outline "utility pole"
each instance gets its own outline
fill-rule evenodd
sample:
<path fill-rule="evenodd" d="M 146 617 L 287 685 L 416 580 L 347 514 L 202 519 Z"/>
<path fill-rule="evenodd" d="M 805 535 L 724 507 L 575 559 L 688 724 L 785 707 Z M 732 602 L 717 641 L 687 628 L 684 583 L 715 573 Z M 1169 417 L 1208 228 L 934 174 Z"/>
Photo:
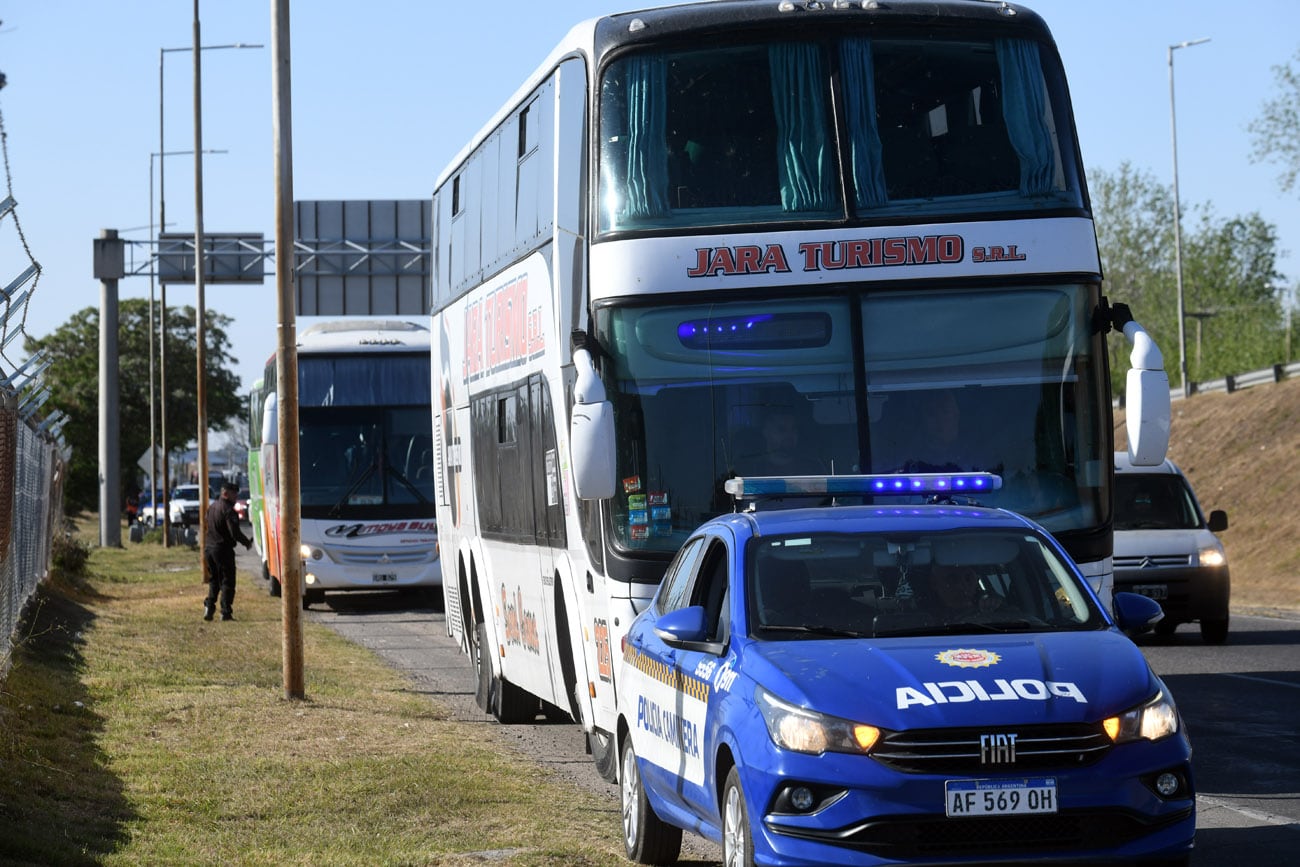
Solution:
<path fill-rule="evenodd" d="M 100 333 L 99 340 L 99 485 L 100 547 L 121 547 L 120 476 L 119 444 L 120 440 L 118 338 L 119 325 L 118 306 L 118 282 L 125 274 L 124 244 L 115 229 L 102 229 L 99 239 L 95 239 L 93 262 L 95 278 L 101 281 Z"/>
<path fill-rule="evenodd" d="M 281 504 L 281 586 L 283 629 L 283 680 L 286 699 L 305 699 L 303 664 L 302 605 L 302 576 L 300 520 L 298 389 L 295 292 L 293 282 L 293 211 L 290 28 L 290 0 L 273 0 L 272 28 L 275 172 L 276 176 L 275 224 L 276 274 L 278 307 L 277 378 L 279 480 Z"/>

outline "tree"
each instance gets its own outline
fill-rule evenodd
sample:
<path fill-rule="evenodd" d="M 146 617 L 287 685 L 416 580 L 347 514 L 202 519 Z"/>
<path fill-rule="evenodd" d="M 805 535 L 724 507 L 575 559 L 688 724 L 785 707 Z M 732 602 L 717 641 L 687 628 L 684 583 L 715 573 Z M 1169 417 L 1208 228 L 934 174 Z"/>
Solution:
<path fill-rule="evenodd" d="M 70 417 L 62 432 L 72 452 L 65 489 L 65 508 L 71 511 L 98 508 L 98 469 L 99 309 L 87 306 L 46 338 L 27 338 L 23 347 L 30 355 L 43 349 L 52 362 L 43 377 L 50 389 L 49 412 L 60 409 Z M 121 491 L 117 495 L 123 499 L 136 475 L 136 461 L 149 450 L 150 440 L 149 407 L 149 303 L 143 299 L 126 299 L 119 304 L 119 395 Z M 195 313 L 193 306 L 168 309 L 166 319 L 166 358 L 167 392 L 156 401 L 166 415 L 167 443 L 158 442 L 169 450 L 183 448 L 196 438 L 197 408 L 196 392 Z M 207 420 L 216 429 L 244 412 L 238 377 L 231 370 L 237 359 L 228 356 L 229 342 L 226 331 L 231 318 L 208 309 L 205 323 Z M 158 422 L 154 433 L 161 439 L 162 431 Z M 155 369 L 155 385 L 161 382 Z"/>
<path fill-rule="evenodd" d="M 1188 209 L 1199 218 L 1192 221 L 1184 211 L 1182 238 L 1183 287 L 1189 381 L 1204 381 L 1267 366 L 1280 359 L 1286 338 L 1278 272 L 1276 228 L 1255 213 L 1222 220 L 1206 205 Z M 1125 302 L 1161 348 L 1172 385 L 1180 385 L 1177 285 L 1172 191 L 1126 162 L 1114 173 L 1092 170 L 1090 177 L 1104 279 L 1103 290 L 1112 303 Z M 1113 390 L 1122 392 L 1130 349 L 1118 333 L 1110 338 Z"/>
<path fill-rule="evenodd" d="M 1247 126 L 1253 138 L 1252 160 L 1279 162 L 1283 168 L 1279 181 L 1282 191 L 1287 192 L 1293 189 L 1300 174 L 1300 50 L 1296 51 L 1291 63 L 1273 66 L 1277 95 L 1262 105 L 1260 115 Z"/>

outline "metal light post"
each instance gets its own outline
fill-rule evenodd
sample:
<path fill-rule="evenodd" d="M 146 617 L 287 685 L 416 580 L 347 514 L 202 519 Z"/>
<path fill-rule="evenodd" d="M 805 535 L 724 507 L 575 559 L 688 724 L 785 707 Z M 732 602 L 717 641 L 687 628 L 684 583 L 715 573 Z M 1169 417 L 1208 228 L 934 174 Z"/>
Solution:
<path fill-rule="evenodd" d="M 1174 80 L 1174 50 L 1210 42 L 1210 38 L 1206 37 L 1170 45 L 1167 52 L 1169 71 L 1170 106 L 1173 176 L 1174 220 L 1178 327 L 1181 389 L 1184 399 L 1190 395 L 1186 349 L 1186 333 L 1184 313 L 1184 294 L 1182 260 L 1181 225 L 1181 217 L 1179 193 Z"/>
<path fill-rule="evenodd" d="M 163 494 L 164 546 L 169 547 L 171 542 L 169 496 L 169 454 L 167 446 L 166 406 L 161 414 L 161 436 L 163 444 L 163 471 L 164 481 Z M 172 48 L 159 48 L 159 154 L 166 154 L 164 112 L 164 61 L 167 54 L 181 51 L 194 52 L 196 45 Z M 166 371 L 165 328 L 161 327 L 161 323 L 165 323 L 166 299 L 166 284 L 162 282 L 161 287 L 160 357 L 160 391 L 166 394 Z M 159 159 L 159 225 L 165 227 L 165 159 Z M 197 46 L 199 51 L 229 49 L 261 49 L 261 44 L 232 43 L 223 45 Z M 201 250 L 196 250 L 196 264 L 201 261 Z M 196 104 L 194 108 L 195 114 L 199 115 L 200 107 Z M 197 1 L 194 15 L 197 20 Z M 196 155 L 196 162 L 202 158 Z"/>
<path fill-rule="evenodd" d="M 150 461 L 150 506 L 152 517 L 156 519 L 158 506 L 157 465 L 156 411 L 155 366 L 156 358 L 154 349 L 155 293 L 157 269 L 157 255 L 154 255 L 154 267 L 150 269 L 150 294 L 148 314 L 149 328 L 148 346 L 149 360 Z M 192 154 L 192 149 L 181 151 L 157 152 L 150 154 L 149 180 L 150 240 L 156 240 L 153 221 L 154 191 L 153 183 L 155 158 L 161 159 L 170 156 Z M 160 341 L 161 346 L 161 334 L 165 329 L 165 304 L 159 321 Z M 228 153 L 223 149 L 209 149 L 205 153 Z M 166 232 L 166 225 L 159 225 L 158 232 Z M 164 477 L 164 488 L 168 481 Z M 164 528 L 167 523 L 164 515 Z"/>

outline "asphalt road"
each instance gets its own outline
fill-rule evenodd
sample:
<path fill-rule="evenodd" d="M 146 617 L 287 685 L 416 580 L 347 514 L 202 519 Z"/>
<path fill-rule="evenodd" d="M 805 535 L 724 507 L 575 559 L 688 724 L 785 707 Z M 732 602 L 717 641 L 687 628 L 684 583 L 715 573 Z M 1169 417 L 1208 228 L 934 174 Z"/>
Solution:
<path fill-rule="evenodd" d="M 1227 645 L 1204 646 L 1194 625 L 1181 627 L 1171 638 L 1145 638 L 1139 641 L 1151 664 L 1172 690 L 1192 737 L 1198 800 L 1196 867 L 1289 867 L 1300 862 L 1300 618 L 1234 615 Z M 621 831 L 617 789 L 599 778 L 586 752 L 584 739 L 576 724 L 539 721 L 533 725 L 499 726 L 478 710 L 473 701 L 474 677 L 468 658 L 447 638 L 442 611 L 422 606 L 414 597 L 379 593 L 331 594 L 324 605 L 314 606 L 308 616 L 373 651 L 411 678 L 413 688 L 445 706 L 456 719 L 482 724 L 483 736 L 551 769 L 561 777 L 605 797 L 609 805 L 609 833 L 616 841 Z M 719 864 L 719 848 L 687 833 L 681 863 L 698 866 Z M 264 590 L 266 585 L 254 581 L 244 592 Z M 241 568 L 254 575 L 259 571 L 241 560 Z"/>

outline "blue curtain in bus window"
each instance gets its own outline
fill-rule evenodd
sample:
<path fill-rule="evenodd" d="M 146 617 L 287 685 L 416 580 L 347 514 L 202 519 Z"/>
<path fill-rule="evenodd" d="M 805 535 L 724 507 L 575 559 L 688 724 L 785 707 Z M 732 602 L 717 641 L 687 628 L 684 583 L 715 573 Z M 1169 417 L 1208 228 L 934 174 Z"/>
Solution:
<path fill-rule="evenodd" d="M 877 125 L 876 91 L 871 42 L 864 39 L 848 39 L 841 44 L 841 63 L 846 99 L 847 128 L 850 141 L 851 174 L 855 193 L 855 204 L 858 209 L 867 209 L 887 204 L 887 195 L 883 169 L 882 146 Z"/>
<path fill-rule="evenodd" d="M 666 108 L 667 78 L 666 67 L 661 57 L 633 58 L 627 61 L 627 101 L 629 142 L 627 152 L 627 217 L 633 219 L 665 216 L 669 211 L 666 133 Z"/>
<path fill-rule="evenodd" d="M 835 198 L 824 125 L 827 115 L 819 47 L 812 45 L 771 45 L 769 51 L 774 111 L 777 123 L 778 151 L 782 206 L 787 211 L 829 210 L 835 206 Z"/>
<path fill-rule="evenodd" d="M 305 406 L 408 405 L 428 404 L 430 391 L 430 366 L 428 355 L 409 356 L 385 353 L 376 353 L 347 357 L 299 358 L 299 404 Z"/>
<path fill-rule="evenodd" d="M 1043 75 L 1037 44 L 1025 40 L 999 39 L 996 43 L 1002 89 L 1003 111 L 1009 138 L 1020 160 L 1020 192 L 1027 197 L 1052 193 L 1055 155 L 1051 134 L 1046 122 L 1046 99 L 1043 86 Z"/>

